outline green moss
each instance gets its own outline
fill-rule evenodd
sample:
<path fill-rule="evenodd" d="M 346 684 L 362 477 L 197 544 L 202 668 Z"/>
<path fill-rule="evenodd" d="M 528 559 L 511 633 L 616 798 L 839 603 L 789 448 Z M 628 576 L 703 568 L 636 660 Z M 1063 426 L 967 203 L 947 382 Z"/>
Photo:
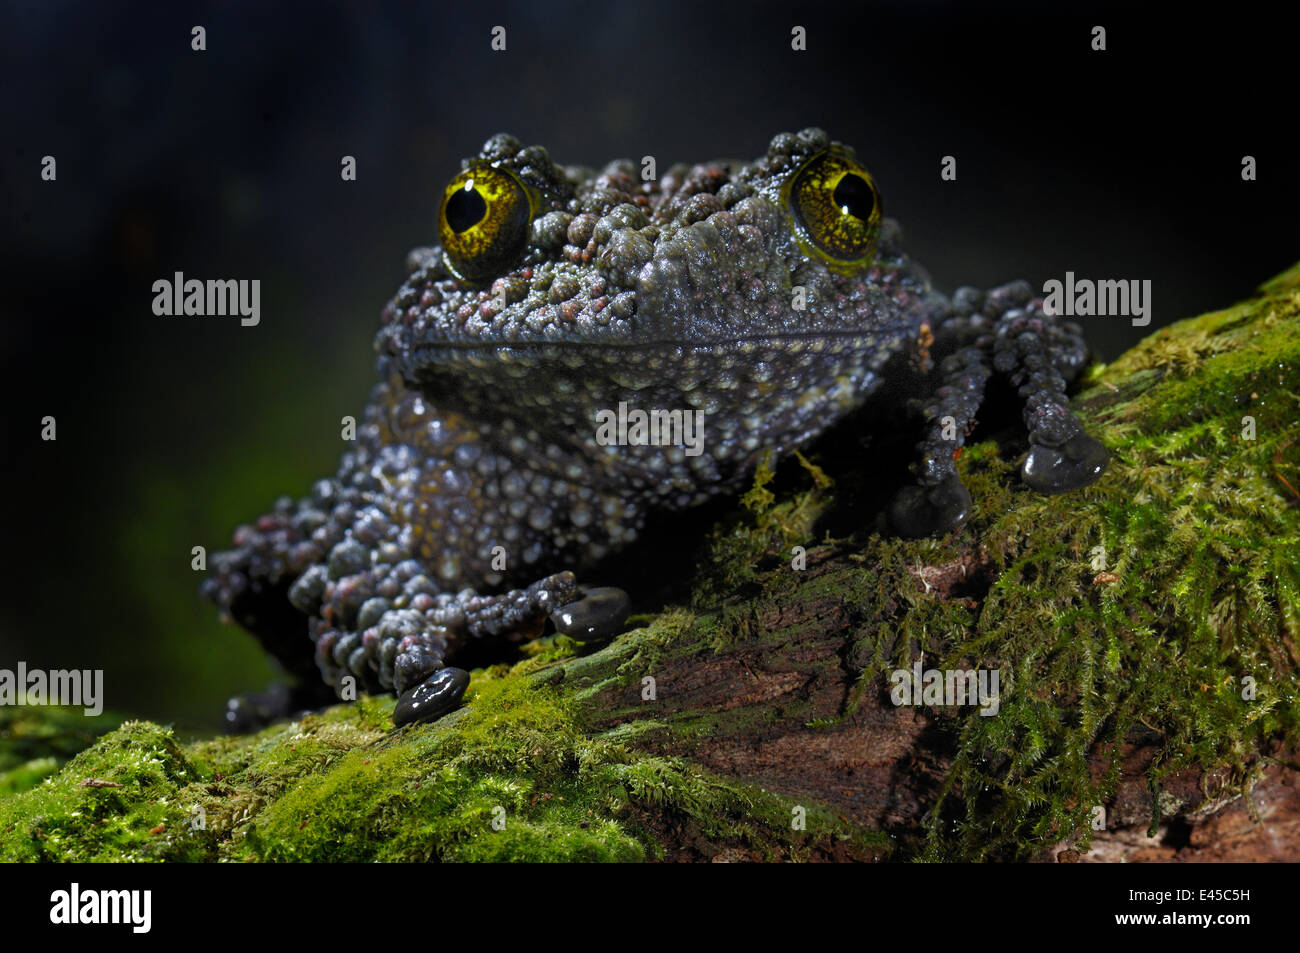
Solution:
<path fill-rule="evenodd" d="M 732 599 L 757 579 L 762 570 L 791 559 L 793 545 L 806 546 L 817 521 L 825 512 L 830 502 L 831 479 L 822 470 L 796 451 L 794 455 L 803 473 L 802 485 L 787 498 L 779 500 L 771 488 L 776 476 L 769 457 L 760 462 L 749 489 L 740 499 L 742 509 L 719 521 L 709 537 L 709 557 L 701 562 L 692 600 L 693 608 L 710 608 L 720 601 Z"/>
<path fill-rule="evenodd" d="M 86 716 L 83 709 L 52 706 L 0 706 L 0 795 L 12 794 L 29 789 L 53 773 L 70 758 L 91 744 L 96 738 L 121 724 L 124 717 L 106 711 L 97 716 Z"/>
<path fill-rule="evenodd" d="M 881 691 L 889 672 L 923 656 L 929 668 L 998 668 L 1003 680 L 999 717 L 932 712 L 952 735 L 955 758 L 917 855 L 932 859 L 1020 858 L 1066 838 L 1088 845 L 1092 810 L 1115 795 L 1122 742 L 1142 731 L 1158 733 L 1162 746 L 1148 777 L 1158 813 L 1161 780 L 1184 768 L 1229 769 L 1230 783 L 1244 791 L 1275 741 L 1294 744 L 1300 736 L 1297 640 L 1300 634 L 1300 445 L 1293 426 L 1300 403 L 1300 266 L 1269 283 L 1260 299 L 1162 329 L 1114 364 L 1092 373 L 1076 405 L 1086 426 L 1113 450 L 1113 463 L 1101 482 L 1081 492 L 1045 498 L 1026 491 L 993 441 L 968 448 L 958 463 L 979 510 L 963 531 L 940 540 L 865 539 L 857 555 L 862 573 L 832 573 L 804 582 L 776 564 L 791 541 L 773 530 L 772 515 L 800 511 L 812 494 L 750 496 L 757 519 L 737 520 L 715 538 L 712 555 L 722 562 L 697 590 L 697 607 L 713 606 L 713 623 L 769 600 L 789 605 L 839 592 L 862 633 L 853 651 L 863 674 L 844 714 L 850 713 L 866 691 Z M 978 600 L 930 592 L 926 574 L 974 562 L 988 584 Z M 740 583 L 751 591 L 739 606 L 717 608 L 723 589 Z"/>
<path fill-rule="evenodd" d="M 1019 854 L 1067 835 L 1088 843 L 1090 811 L 1113 796 L 1122 741 L 1144 728 L 1160 733 L 1162 751 L 1148 778 L 1157 792 L 1162 779 L 1184 767 L 1227 768 L 1243 787 L 1275 739 L 1294 743 L 1300 733 L 1296 645 L 1300 624 L 1300 511 L 1279 474 L 1294 483 L 1300 451 L 1294 435 L 1296 367 L 1300 367 L 1300 297 L 1294 285 L 1278 287 L 1270 297 L 1181 323 L 1155 334 L 1105 371 L 1079 402 L 1085 422 L 1114 452 L 1111 470 L 1093 489 L 1060 497 L 1017 500 L 1014 507 L 989 511 L 972 529 L 991 556 L 996 575 L 974 626 L 947 629 L 946 660 L 973 658 L 1012 674 L 1000 717 L 963 719 L 958 760 L 946 789 L 950 802 L 933 814 L 931 856 Z M 1085 757 L 1091 751 L 1107 752 L 1105 770 L 1095 777 Z M 1253 440 L 1245 429 L 1245 416 L 1254 417 Z"/>
<path fill-rule="evenodd" d="M 0 800 L 0 860 L 13 861 L 205 860 L 213 855 L 203 839 L 188 829 L 189 809 L 177 794 L 199 776 L 168 730 L 147 722 L 127 722 L 69 761 L 63 768 L 31 790 Z"/>
<path fill-rule="evenodd" d="M 435 860 L 624 861 L 661 857 L 659 828 L 691 826 L 711 843 L 734 844 L 768 858 L 799 858 L 832 841 L 869 853 L 886 850 L 883 839 L 856 832 L 825 811 L 810 806 L 805 830 L 792 830 L 790 801 L 709 775 L 684 761 L 636 753 L 615 738 L 585 735 L 573 702 L 537 681 L 537 659 L 476 675 L 467 707 L 432 725 L 389 731 L 393 700 L 369 698 L 244 738 L 221 738 L 179 747 L 169 731 L 145 722 L 130 722 L 96 743 L 35 789 L 0 801 L 0 858 L 7 860 L 107 860 L 420 861 Z"/>

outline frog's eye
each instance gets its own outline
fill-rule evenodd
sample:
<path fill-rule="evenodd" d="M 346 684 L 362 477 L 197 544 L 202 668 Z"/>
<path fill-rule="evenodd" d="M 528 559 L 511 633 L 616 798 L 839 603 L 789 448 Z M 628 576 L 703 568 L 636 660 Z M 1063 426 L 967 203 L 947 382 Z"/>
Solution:
<path fill-rule="evenodd" d="M 530 198 L 522 183 L 513 173 L 484 163 L 475 163 L 451 180 L 445 191 L 439 214 L 439 231 L 445 258 L 450 269 L 461 279 L 478 281 L 495 275 L 512 263 L 524 244 L 532 214 Z"/>
<path fill-rule="evenodd" d="M 867 170 L 842 152 L 832 150 L 820 153 L 807 161 L 794 177 L 789 188 L 789 203 L 807 239 L 834 264 L 858 265 L 868 258 L 881 222 L 882 212 L 880 197 Z"/>

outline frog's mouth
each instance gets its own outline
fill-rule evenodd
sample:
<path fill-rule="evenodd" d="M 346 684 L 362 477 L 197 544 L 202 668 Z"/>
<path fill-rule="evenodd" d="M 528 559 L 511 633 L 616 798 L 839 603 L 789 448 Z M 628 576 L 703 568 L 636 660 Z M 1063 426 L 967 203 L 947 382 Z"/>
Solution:
<path fill-rule="evenodd" d="M 908 344 L 900 331 L 884 337 L 878 332 L 832 331 L 813 333 L 756 334 L 737 339 L 710 341 L 660 341 L 613 346 L 588 342 L 532 342 L 497 345 L 439 343 L 413 348 L 395 356 L 394 367 L 408 386 L 419 389 L 432 399 L 544 413 L 557 408 L 615 407 L 621 402 L 658 407 L 693 407 L 713 414 L 732 406 L 753 414 L 774 403 L 819 398 L 829 389 L 851 395 L 871 389 L 888 359 Z"/>
<path fill-rule="evenodd" d="M 860 313 L 852 311 L 791 318 L 787 327 L 761 327 L 755 320 L 721 318 L 715 313 L 661 321 L 656 315 L 640 315 L 637 323 L 619 326 L 547 328 L 540 332 L 514 325 L 493 329 L 492 333 L 439 320 L 400 321 L 381 329 L 375 349 L 394 358 L 407 370 L 485 363 L 569 364 L 589 358 L 574 356 L 608 352 L 636 360 L 638 355 L 671 354 L 697 349 L 744 354 L 774 350 L 787 355 L 849 349 L 893 351 L 936 311 L 943 300 L 927 288 L 897 292 L 887 299 L 883 295 Z"/>
<path fill-rule="evenodd" d="M 866 329 L 837 329 L 820 331 L 759 332 L 734 336 L 695 339 L 667 338 L 643 341 L 596 341 L 575 339 L 498 342 L 439 340 L 414 345 L 405 350 L 406 358 L 399 362 L 411 368 L 462 363 L 525 363 L 540 364 L 555 360 L 565 365 L 573 362 L 564 355 L 609 352 L 635 360 L 638 355 L 679 355 L 692 351 L 762 355 L 775 352 L 788 357 L 846 350 L 895 349 L 902 336 L 896 333 L 873 331 Z"/>

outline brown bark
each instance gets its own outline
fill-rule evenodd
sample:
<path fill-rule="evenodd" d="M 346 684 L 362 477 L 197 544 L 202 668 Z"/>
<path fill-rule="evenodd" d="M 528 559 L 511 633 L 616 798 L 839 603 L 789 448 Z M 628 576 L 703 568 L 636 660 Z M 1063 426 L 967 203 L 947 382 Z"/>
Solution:
<path fill-rule="evenodd" d="M 717 774 L 742 780 L 794 799 L 807 798 L 832 808 L 843 818 L 875 830 L 916 832 L 934 801 L 953 758 L 951 736 L 925 708 L 897 709 L 883 689 L 862 692 L 851 714 L 843 718 L 860 671 L 843 656 L 854 625 L 838 592 L 838 577 L 854 571 L 852 556 L 824 548 L 809 550 L 806 582 L 826 576 L 822 595 L 759 608 L 749 629 L 755 634 L 719 649 L 690 633 L 676 639 L 652 665 L 658 696 L 653 706 L 642 703 L 640 677 L 614 678 L 621 666 L 638 664 L 629 651 L 566 662 L 566 689 L 598 688 L 584 704 L 593 733 L 651 718 L 666 727 L 639 736 L 635 746 L 655 753 L 682 756 Z M 1106 829 L 1094 832 L 1089 851 L 1064 843 L 1038 854 L 1038 861 L 1086 862 L 1295 860 L 1300 857 L 1300 778 L 1294 752 L 1277 751 L 1250 792 L 1250 805 L 1237 789 L 1227 790 L 1227 773 L 1187 770 L 1165 778 L 1159 789 L 1163 813 L 1154 836 L 1147 836 L 1155 806 L 1146 774 L 1162 745 L 1159 737 L 1133 739 L 1126 747 L 1117 795 L 1107 808 Z M 943 594 L 971 574 L 954 565 L 927 573 L 926 582 Z M 690 855 L 688 832 L 659 831 L 671 849 L 674 842 Z M 761 633 L 786 632 L 789 637 L 777 647 Z M 1103 752 L 1091 753 L 1096 776 L 1104 770 Z M 813 718 L 838 722 L 810 728 Z M 723 852 L 716 860 L 746 859 Z M 702 722 L 712 723 L 708 731 L 692 730 Z M 973 554 L 963 567 L 977 566 Z"/>

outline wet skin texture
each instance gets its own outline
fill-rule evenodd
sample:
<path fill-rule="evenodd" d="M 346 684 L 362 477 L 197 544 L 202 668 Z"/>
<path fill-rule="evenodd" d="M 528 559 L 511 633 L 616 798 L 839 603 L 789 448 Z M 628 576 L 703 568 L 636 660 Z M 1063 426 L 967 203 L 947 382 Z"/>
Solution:
<path fill-rule="evenodd" d="M 556 166 L 544 150 L 498 134 L 450 182 L 438 220 L 442 245 L 411 252 L 406 280 L 385 309 L 376 342 L 378 379 L 354 443 L 335 475 L 234 534 L 234 550 L 217 555 L 203 591 L 300 679 L 296 688 L 231 701 L 227 725 L 237 731 L 352 690 L 397 692 L 396 723 L 431 720 L 458 706 L 469 676 L 449 662 L 482 658 L 543 633 L 549 617 L 558 630 L 590 642 L 613 637 L 628 615 L 622 591 L 586 588 L 577 580 L 600 559 L 633 541 L 652 511 L 684 508 L 737 488 L 767 450 L 780 454 L 805 443 L 858 406 L 882 383 L 882 368 L 900 353 L 913 352 L 932 380 L 913 485 L 900 492 L 888 510 L 894 529 L 910 537 L 946 532 L 967 517 L 971 499 L 955 473 L 954 454 L 970 431 L 990 376 L 1003 375 L 1020 390 L 1030 447 L 1021 477 L 1039 492 L 1061 492 L 1089 484 L 1105 469 L 1107 451 L 1080 428 L 1063 395 L 1088 354 L 1077 327 L 1047 316 L 1026 282 L 942 296 L 900 248 L 898 227 L 883 216 L 874 184 L 849 147 L 811 129 L 776 137 L 754 163 L 677 166 L 648 184 L 629 160 L 613 162 L 599 172 Z M 596 414 L 622 403 L 630 408 L 704 411 L 704 452 L 688 457 L 682 447 L 597 445 Z"/>

